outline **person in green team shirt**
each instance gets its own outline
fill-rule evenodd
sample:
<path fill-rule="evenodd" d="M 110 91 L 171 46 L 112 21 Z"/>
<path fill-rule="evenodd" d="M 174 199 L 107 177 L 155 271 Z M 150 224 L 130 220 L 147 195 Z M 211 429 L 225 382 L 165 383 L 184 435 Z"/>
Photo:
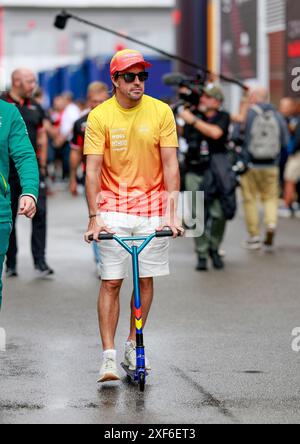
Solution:
<path fill-rule="evenodd" d="M 20 207 L 19 214 L 32 219 L 36 212 L 36 204 L 38 196 L 39 184 L 39 174 L 36 156 L 28 136 L 27 130 L 23 119 L 15 106 L 0 100 L 0 311 L 2 304 L 2 275 L 3 265 L 8 246 L 12 223 L 12 215 L 10 197 L 10 189 L 8 181 L 10 159 L 14 160 L 20 179 L 23 193 L 20 200 Z"/>

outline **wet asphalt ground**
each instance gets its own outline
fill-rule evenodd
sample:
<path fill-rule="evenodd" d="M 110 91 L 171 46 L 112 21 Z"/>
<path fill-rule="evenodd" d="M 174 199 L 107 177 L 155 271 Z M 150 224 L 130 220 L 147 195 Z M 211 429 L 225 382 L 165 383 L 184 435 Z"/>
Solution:
<path fill-rule="evenodd" d="M 195 262 L 192 239 L 172 241 L 172 277 L 156 281 L 156 298 L 145 334 L 146 347 L 153 367 L 144 395 L 139 392 L 136 386 L 128 384 L 125 375 L 121 383 L 112 383 L 97 387 L 96 381 L 101 359 L 101 351 L 98 335 L 96 304 L 99 284 L 95 276 L 91 249 L 81 241 L 86 223 L 86 209 L 83 197 L 76 200 L 63 193 L 50 200 L 48 261 L 56 270 L 55 278 L 42 281 L 35 278 L 29 253 L 28 239 L 30 227 L 27 221 L 20 221 L 18 230 L 20 243 L 19 278 L 6 283 L 5 302 L 0 321 L 0 326 L 6 330 L 7 340 L 6 352 L 0 352 L 0 424 L 59 424 L 63 423 L 108 424 L 294 423 L 300 423 L 300 354 L 292 350 L 292 330 L 300 325 L 300 220 L 281 220 L 276 254 L 250 253 L 240 247 L 245 234 L 241 215 L 229 227 L 225 247 L 227 254 L 227 271 L 201 274 L 194 271 Z M 130 296 L 132 287 L 130 279 L 124 286 L 122 293 L 122 315 L 117 336 L 118 360 L 122 362 L 124 343 L 128 333 Z"/>

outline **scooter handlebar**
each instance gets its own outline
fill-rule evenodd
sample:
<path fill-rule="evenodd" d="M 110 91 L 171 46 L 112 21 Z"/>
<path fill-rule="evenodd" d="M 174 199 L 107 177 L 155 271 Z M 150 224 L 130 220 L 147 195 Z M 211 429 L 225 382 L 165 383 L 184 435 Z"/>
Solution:
<path fill-rule="evenodd" d="M 160 231 L 156 231 L 156 233 L 155 237 L 158 238 L 174 237 L 173 231 L 169 229 L 167 229 Z M 106 233 L 101 233 L 99 236 L 99 241 L 112 240 L 114 239 L 114 234 Z M 89 236 L 89 241 L 93 241 L 93 235 Z"/>
<path fill-rule="evenodd" d="M 113 240 L 114 238 L 114 234 L 104 233 L 102 233 L 100 234 L 98 239 L 101 241 L 108 240 Z M 94 239 L 92 235 L 90 236 L 89 237 L 89 241 L 93 241 Z"/>
<path fill-rule="evenodd" d="M 172 230 L 168 229 L 168 230 L 157 231 L 156 233 L 156 237 L 158 238 L 173 237 L 174 235 Z"/>

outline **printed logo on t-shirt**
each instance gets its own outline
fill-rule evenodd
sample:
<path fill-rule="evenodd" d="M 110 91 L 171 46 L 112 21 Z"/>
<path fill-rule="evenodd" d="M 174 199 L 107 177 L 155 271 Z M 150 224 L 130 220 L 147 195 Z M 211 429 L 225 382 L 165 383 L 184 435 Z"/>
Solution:
<path fill-rule="evenodd" d="M 151 131 L 150 130 L 149 126 L 145 125 L 143 125 L 139 127 L 139 132 L 142 134 L 147 134 Z"/>
<path fill-rule="evenodd" d="M 112 151 L 125 151 L 128 149 L 127 130 L 123 128 L 118 128 L 120 129 L 115 129 L 111 130 L 111 145 Z"/>

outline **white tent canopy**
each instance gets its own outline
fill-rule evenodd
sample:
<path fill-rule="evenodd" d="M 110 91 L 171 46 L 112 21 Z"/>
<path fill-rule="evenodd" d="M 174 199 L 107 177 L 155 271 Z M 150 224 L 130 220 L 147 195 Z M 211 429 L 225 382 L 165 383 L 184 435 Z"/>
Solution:
<path fill-rule="evenodd" d="M 43 7 L 47 8 L 51 7 L 60 8 L 89 8 L 106 7 L 110 8 L 114 7 L 118 8 L 131 7 L 139 8 L 144 7 L 163 7 L 161 8 L 171 7 L 175 6 L 175 0 L 44 0 L 38 4 L 38 7 Z M 9 7 L 37 7 L 37 2 L 34 0 L 0 0 L 0 6 Z"/>

